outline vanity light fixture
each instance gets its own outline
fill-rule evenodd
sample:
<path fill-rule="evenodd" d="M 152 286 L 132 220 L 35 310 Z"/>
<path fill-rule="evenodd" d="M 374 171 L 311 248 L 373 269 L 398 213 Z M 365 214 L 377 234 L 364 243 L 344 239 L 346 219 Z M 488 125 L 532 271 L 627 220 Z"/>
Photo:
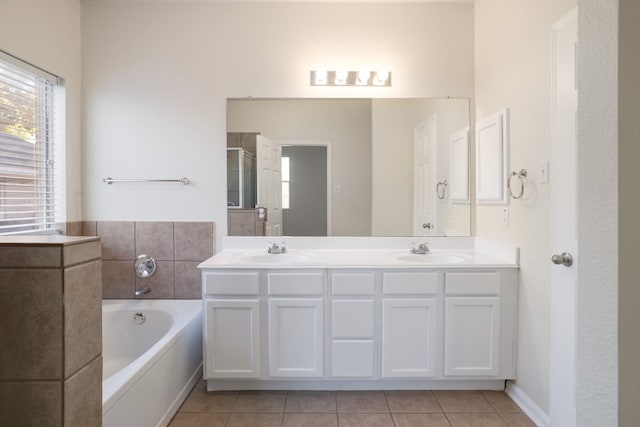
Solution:
<path fill-rule="evenodd" d="M 391 74 L 387 69 L 382 69 L 375 71 L 366 70 L 354 71 L 348 71 L 343 69 L 337 70 L 318 69 L 310 71 L 310 82 L 311 86 L 391 86 Z"/>

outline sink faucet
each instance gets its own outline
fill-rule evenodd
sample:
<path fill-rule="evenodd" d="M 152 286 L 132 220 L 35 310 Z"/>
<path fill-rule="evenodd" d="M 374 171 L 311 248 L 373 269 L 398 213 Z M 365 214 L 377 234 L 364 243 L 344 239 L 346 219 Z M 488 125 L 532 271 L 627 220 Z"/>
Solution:
<path fill-rule="evenodd" d="M 283 254 L 287 252 L 287 248 L 285 243 L 283 242 L 281 243 L 270 243 L 268 248 L 267 249 L 267 253 L 274 254 Z"/>
<path fill-rule="evenodd" d="M 412 245 L 412 247 L 410 250 L 410 254 L 428 254 L 429 252 L 429 248 L 427 242 L 423 242 L 416 247 L 414 242 Z"/>
<path fill-rule="evenodd" d="M 134 291 L 134 295 L 137 297 L 150 293 L 151 289 L 149 286 L 146 285 Z"/>

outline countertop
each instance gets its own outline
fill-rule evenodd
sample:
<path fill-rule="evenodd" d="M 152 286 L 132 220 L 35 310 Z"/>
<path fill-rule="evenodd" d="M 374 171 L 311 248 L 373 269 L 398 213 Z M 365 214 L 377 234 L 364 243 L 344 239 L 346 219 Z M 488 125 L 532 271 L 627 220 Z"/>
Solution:
<path fill-rule="evenodd" d="M 290 268 L 303 269 L 318 268 L 360 268 L 375 269 L 380 268 L 443 269 L 518 268 L 518 264 L 512 259 L 505 258 L 475 249 L 462 249 L 432 250 L 429 254 L 419 255 L 411 255 L 408 250 L 390 249 L 290 249 L 284 254 L 268 254 L 266 250 L 250 249 L 242 250 L 234 249 L 223 251 L 201 263 L 198 268 L 248 269 L 253 268 L 267 269 Z"/>

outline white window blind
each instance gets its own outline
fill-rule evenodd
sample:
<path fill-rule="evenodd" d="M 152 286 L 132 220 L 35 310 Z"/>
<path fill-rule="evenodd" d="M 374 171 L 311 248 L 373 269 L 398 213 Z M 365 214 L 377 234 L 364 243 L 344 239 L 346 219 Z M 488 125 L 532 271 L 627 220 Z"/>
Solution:
<path fill-rule="evenodd" d="M 28 233 L 55 229 L 62 220 L 63 213 L 59 173 L 57 169 L 56 130 L 54 121 L 55 113 L 56 97 L 59 92 L 59 78 L 28 64 L 0 51 L 0 234 Z"/>

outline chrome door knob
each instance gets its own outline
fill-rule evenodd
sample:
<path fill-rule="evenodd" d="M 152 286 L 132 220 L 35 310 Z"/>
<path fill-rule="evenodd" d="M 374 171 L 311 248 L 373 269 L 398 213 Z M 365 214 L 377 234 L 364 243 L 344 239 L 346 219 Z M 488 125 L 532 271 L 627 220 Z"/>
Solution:
<path fill-rule="evenodd" d="M 566 252 L 561 253 L 563 254 L 554 254 L 551 258 L 552 262 L 557 265 L 563 265 L 568 267 L 572 265 L 573 263 L 573 259 L 572 255 Z"/>
<path fill-rule="evenodd" d="M 425 229 L 429 229 L 433 228 L 433 225 L 430 223 L 423 223 L 422 227 Z"/>

